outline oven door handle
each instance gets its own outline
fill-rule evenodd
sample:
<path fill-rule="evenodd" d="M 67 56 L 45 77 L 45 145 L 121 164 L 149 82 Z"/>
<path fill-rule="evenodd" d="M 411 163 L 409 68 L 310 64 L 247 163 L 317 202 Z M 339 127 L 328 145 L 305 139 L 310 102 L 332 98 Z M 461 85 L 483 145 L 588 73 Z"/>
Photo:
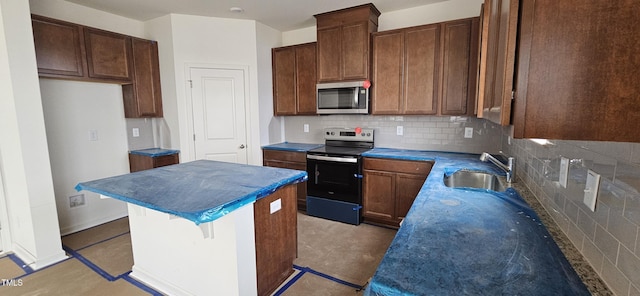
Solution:
<path fill-rule="evenodd" d="M 307 155 L 307 159 L 321 160 L 326 161 L 340 162 L 347 163 L 357 163 L 359 159 L 355 158 L 333 157 L 316 155 L 315 155 Z"/>

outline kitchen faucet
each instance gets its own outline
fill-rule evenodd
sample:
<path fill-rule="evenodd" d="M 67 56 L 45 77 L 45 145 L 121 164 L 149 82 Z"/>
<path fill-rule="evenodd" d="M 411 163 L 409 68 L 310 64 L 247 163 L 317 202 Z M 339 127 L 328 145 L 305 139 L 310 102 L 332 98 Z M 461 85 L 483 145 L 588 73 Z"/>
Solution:
<path fill-rule="evenodd" d="M 480 157 L 480 160 L 484 162 L 489 161 L 497 166 L 506 172 L 506 181 L 511 184 L 513 180 L 514 182 L 515 176 L 515 164 L 516 166 L 515 159 L 512 157 L 508 157 L 508 161 L 506 165 L 494 157 L 490 154 L 485 152 L 483 152 Z"/>

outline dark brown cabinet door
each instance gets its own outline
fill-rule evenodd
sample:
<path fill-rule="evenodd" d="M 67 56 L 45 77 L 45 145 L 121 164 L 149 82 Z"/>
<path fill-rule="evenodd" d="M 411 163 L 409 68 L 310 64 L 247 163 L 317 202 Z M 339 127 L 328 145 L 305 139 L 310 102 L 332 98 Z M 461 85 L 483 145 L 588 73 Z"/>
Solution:
<path fill-rule="evenodd" d="M 347 80 L 364 80 L 368 78 L 369 68 L 369 34 L 367 22 L 353 24 L 342 26 L 342 49 L 341 53 L 342 69 L 342 79 Z"/>
<path fill-rule="evenodd" d="M 363 215 L 365 219 L 369 218 L 374 220 L 379 220 L 386 221 L 390 223 L 394 222 L 395 202 L 395 192 L 396 188 L 395 173 L 391 173 L 378 171 L 364 170 L 363 173 Z"/>
<path fill-rule="evenodd" d="M 475 104 L 475 89 L 477 66 L 477 51 L 478 45 L 477 41 L 478 19 L 465 19 L 467 20 L 448 22 L 443 24 L 442 29 L 442 61 L 443 65 L 442 70 L 442 101 L 440 114 L 445 115 L 466 115 Z"/>
<path fill-rule="evenodd" d="M 272 50 L 274 100 L 274 114 L 279 115 L 296 115 L 296 53 L 294 47 L 286 47 L 284 48 L 276 48 Z"/>
<path fill-rule="evenodd" d="M 374 83 L 371 89 L 371 106 L 372 114 L 400 114 L 404 108 L 403 103 L 403 89 L 404 81 L 403 77 L 404 63 L 404 31 L 394 31 L 394 32 L 376 35 L 372 38 L 373 56 L 372 62 L 373 72 L 372 76 Z"/>
<path fill-rule="evenodd" d="M 431 170 L 434 162 L 398 160 L 371 158 L 364 158 L 363 171 L 363 217 L 369 222 L 392 227 L 399 227 L 402 220 L 407 214 L 415 199 Z"/>
<path fill-rule="evenodd" d="M 369 79 L 370 48 L 371 44 L 370 34 L 377 31 L 379 11 L 372 3 L 315 15 L 317 24 L 318 62 L 317 80 L 321 83 L 326 82 L 352 81 Z"/>
<path fill-rule="evenodd" d="M 317 111 L 316 86 L 316 80 L 317 71 L 316 62 L 317 58 L 316 43 L 312 43 L 304 44 L 296 47 L 296 95 L 297 115 L 315 115 Z"/>
<path fill-rule="evenodd" d="M 481 62 L 481 68 L 486 72 L 479 75 L 484 77 L 484 93 L 482 97 L 482 101 L 478 101 L 478 116 L 502 125 L 509 125 L 511 114 L 511 95 L 514 88 L 514 79 L 517 29 L 518 23 L 518 12 L 519 0 L 486 0 L 484 7 L 486 20 L 484 20 L 483 29 L 486 33 L 486 43 L 480 46 L 487 49 L 486 54 L 482 54 L 482 59 L 487 59 Z"/>
<path fill-rule="evenodd" d="M 415 199 L 426 179 L 427 175 L 402 174 L 398 173 L 396 177 L 396 190 L 395 217 L 398 223 L 406 216 L 413 203 Z"/>
<path fill-rule="evenodd" d="M 440 49 L 440 25 L 428 25 L 407 30 L 405 34 L 405 47 L 406 55 L 404 63 L 405 67 L 404 84 L 404 99 L 405 101 L 404 114 L 415 114 L 432 115 L 437 113 L 437 109 L 439 97 L 438 91 L 439 87 Z"/>
<path fill-rule="evenodd" d="M 88 76 L 92 78 L 101 79 L 109 79 L 127 82 L 132 82 L 131 58 L 132 60 L 131 37 L 111 32 L 90 28 L 85 28 L 84 31 L 88 70 Z"/>
<path fill-rule="evenodd" d="M 123 91 L 125 114 L 125 118 L 154 117 L 163 117 L 159 68 L 158 47 L 157 42 L 142 39 L 132 38 L 133 66 L 134 76 L 132 85 L 123 86 Z"/>
<path fill-rule="evenodd" d="M 518 59 L 517 83 L 514 114 L 514 137 L 631 142 L 640 142 L 640 84 L 638 80 L 640 73 L 640 59 L 637 52 L 640 47 L 640 4 L 636 1 L 615 1 L 597 0 L 584 2 L 578 1 L 537 1 L 523 0 L 522 4 Z"/>
<path fill-rule="evenodd" d="M 317 33 L 318 46 L 317 69 L 317 78 L 318 82 L 324 82 L 339 81 L 342 77 L 341 73 L 342 43 L 342 30 L 340 26 L 318 30 Z"/>
<path fill-rule="evenodd" d="M 81 77 L 85 76 L 84 53 L 84 47 L 82 31 L 82 26 L 33 15 L 32 20 L 33 33 L 38 71 L 41 76 L 63 76 Z"/>
<path fill-rule="evenodd" d="M 308 43 L 306 44 L 276 48 L 272 49 L 273 91 L 274 89 L 274 114 L 277 116 L 290 115 L 316 115 L 316 43 Z"/>

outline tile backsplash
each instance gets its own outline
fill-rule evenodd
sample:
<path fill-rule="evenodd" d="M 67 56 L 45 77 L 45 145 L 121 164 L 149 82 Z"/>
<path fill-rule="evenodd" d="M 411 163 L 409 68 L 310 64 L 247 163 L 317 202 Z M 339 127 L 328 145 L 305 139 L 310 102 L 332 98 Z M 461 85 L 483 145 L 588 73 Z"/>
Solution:
<path fill-rule="evenodd" d="M 616 295 L 640 295 L 640 237 L 640 143 L 626 143 L 583 141 L 562 141 L 550 140 L 551 144 L 543 146 L 528 140 L 510 140 L 511 128 L 503 128 L 501 145 L 506 154 L 515 156 L 517 163 L 517 174 L 526 184 L 567 236 Z M 591 211 L 583 202 L 587 173 L 589 169 L 601 175 L 601 179 L 595 212 Z M 570 159 L 569 178 L 566 189 L 558 183 L 561 156 Z"/>
<path fill-rule="evenodd" d="M 470 117 L 448 116 L 417 116 L 413 115 L 403 116 L 344 115 L 329 115 L 325 116 L 293 116 L 285 117 L 285 138 L 288 142 L 311 143 L 324 143 L 323 129 L 327 127 L 354 127 L 373 128 L 375 132 L 375 147 L 409 149 L 447 151 L 476 153 L 487 152 L 495 152 L 499 150 L 500 139 L 502 131 L 500 127 L 482 119 Z M 473 138 L 464 137 L 466 127 L 473 127 Z M 397 126 L 403 126 L 403 135 L 397 135 Z M 304 132 L 304 124 L 309 124 L 309 133 Z"/>

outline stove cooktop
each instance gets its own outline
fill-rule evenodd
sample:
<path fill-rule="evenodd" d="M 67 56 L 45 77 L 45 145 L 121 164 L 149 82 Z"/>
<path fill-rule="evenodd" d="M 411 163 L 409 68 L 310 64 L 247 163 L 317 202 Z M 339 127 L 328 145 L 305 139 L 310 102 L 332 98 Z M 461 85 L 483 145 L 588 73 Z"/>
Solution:
<path fill-rule="evenodd" d="M 325 146 L 313 149 L 308 151 L 308 154 L 322 154 L 337 155 L 354 156 L 358 156 L 367 151 L 371 150 L 370 148 L 348 147 L 343 147 L 329 146 L 325 145 Z"/>

